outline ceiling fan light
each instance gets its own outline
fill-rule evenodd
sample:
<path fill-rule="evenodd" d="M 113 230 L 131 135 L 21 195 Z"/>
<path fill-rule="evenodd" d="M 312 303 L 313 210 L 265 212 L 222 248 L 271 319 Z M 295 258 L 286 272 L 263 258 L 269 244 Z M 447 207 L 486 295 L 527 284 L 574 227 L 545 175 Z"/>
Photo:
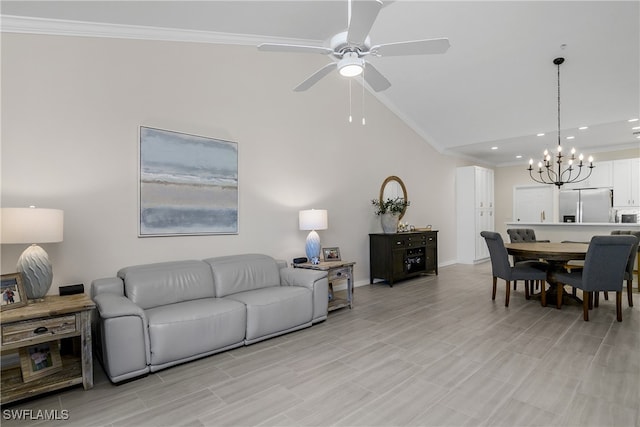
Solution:
<path fill-rule="evenodd" d="M 341 67 L 339 71 L 342 76 L 347 77 L 353 77 L 357 76 L 361 74 L 363 70 L 362 66 L 361 66 L 357 64 L 353 64 L 349 65 L 346 65 L 342 67 Z"/>
<path fill-rule="evenodd" d="M 363 71 L 363 65 L 364 61 L 358 57 L 357 53 L 351 52 L 346 54 L 338 63 L 338 69 L 340 74 L 345 77 L 354 77 L 360 75 Z"/>

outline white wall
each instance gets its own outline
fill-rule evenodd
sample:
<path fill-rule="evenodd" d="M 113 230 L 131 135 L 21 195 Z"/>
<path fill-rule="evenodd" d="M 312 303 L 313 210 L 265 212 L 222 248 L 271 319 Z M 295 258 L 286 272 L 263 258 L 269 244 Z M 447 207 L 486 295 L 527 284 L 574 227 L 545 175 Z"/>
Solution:
<path fill-rule="evenodd" d="M 2 33 L 2 91 L 1 202 L 4 207 L 38 206 L 65 210 L 64 243 L 43 245 L 54 265 L 54 294 L 60 284 L 89 283 L 96 278 L 114 275 L 119 268 L 132 264 L 260 251 L 285 260 L 304 254 L 305 232 L 298 230 L 297 217 L 299 209 L 324 208 L 329 210 L 329 230 L 319 232 L 324 246 L 340 246 L 343 259 L 356 261 L 355 281 L 368 283 L 368 233 L 382 231 L 369 201 L 378 196 L 380 184 L 389 175 L 398 175 L 405 181 L 411 205 L 404 219 L 417 226 L 431 224 L 440 231 L 439 255 L 441 264 L 455 261 L 454 183 L 456 160 L 436 152 L 371 95 L 365 95 L 366 126 L 359 125 L 361 99 L 353 100 L 355 123 L 348 124 L 348 84 L 335 73 L 304 94 L 290 89 L 327 61 L 321 56 L 262 53 L 251 47 L 152 41 L 9 34 Z M 239 235 L 137 238 L 137 179 L 138 127 L 142 125 L 236 141 L 239 146 L 240 230 Z M 1 273 L 11 273 L 25 245 L 2 245 Z"/>

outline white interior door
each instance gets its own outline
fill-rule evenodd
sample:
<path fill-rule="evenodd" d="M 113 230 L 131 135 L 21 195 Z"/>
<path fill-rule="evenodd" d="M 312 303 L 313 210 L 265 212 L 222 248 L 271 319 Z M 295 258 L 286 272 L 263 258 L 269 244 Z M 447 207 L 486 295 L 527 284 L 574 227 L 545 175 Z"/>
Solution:
<path fill-rule="evenodd" d="M 554 195 L 552 186 L 525 186 L 521 187 L 514 187 L 514 197 L 513 220 L 515 222 L 531 223 L 546 222 L 554 222 L 553 211 L 553 199 Z"/>

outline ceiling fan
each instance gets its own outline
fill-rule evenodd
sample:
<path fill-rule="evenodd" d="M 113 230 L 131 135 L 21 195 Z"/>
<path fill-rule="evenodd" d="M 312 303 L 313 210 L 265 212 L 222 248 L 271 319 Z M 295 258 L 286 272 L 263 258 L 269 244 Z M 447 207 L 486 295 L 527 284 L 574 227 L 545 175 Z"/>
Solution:
<path fill-rule="evenodd" d="M 391 83 L 369 62 L 364 59 L 371 54 L 376 57 L 439 54 L 445 53 L 450 46 L 448 38 L 427 39 L 372 45 L 370 43 L 369 33 L 382 7 L 382 0 L 348 0 L 348 29 L 331 37 L 328 42 L 329 47 L 310 46 L 287 44 L 264 43 L 257 46 L 260 51 L 306 53 L 315 53 L 331 55 L 338 61 L 327 64 L 294 88 L 294 91 L 305 91 L 331 72 L 336 68 L 342 76 L 353 77 L 363 73 L 364 80 L 377 92 L 382 91 L 390 87 Z"/>

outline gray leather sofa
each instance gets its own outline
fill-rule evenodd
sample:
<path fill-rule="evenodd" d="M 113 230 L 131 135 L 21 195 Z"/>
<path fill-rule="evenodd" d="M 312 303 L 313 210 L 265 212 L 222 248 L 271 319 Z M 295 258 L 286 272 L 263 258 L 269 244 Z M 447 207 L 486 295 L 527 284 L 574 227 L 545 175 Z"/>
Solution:
<path fill-rule="evenodd" d="M 327 273 L 312 270 L 287 268 L 286 263 L 258 253 L 196 260 L 191 260 L 132 266 L 121 269 L 116 277 L 93 280 L 90 294 L 96 304 L 98 316 L 95 329 L 95 342 L 98 355 L 110 380 L 116 383 L 185 362 L 304 328 L 327 318 L 328 288 Z"/>

